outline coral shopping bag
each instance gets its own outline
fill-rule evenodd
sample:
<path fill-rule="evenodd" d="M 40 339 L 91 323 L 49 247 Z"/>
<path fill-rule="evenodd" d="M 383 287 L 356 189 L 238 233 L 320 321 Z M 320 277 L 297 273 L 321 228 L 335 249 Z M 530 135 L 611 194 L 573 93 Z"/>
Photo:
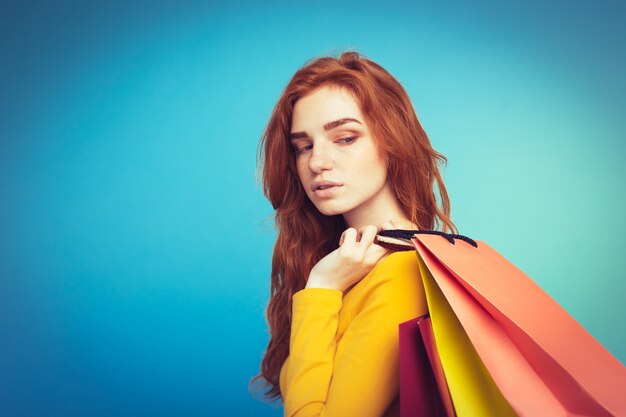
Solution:
<path fill-rule="evenodd" d="M 440 236 L 417 234 L 410 240 L 417 252 L 425 285 L 438 293 L 457 318 L 488 373 L 514 411 L 521 416 L 626 416 L 626 368 L 563 309 L 526 275 L 484 242 L 477 242 L 477 247 L 459 240 L 444 239 Z M 437 339 L 437 322 L 433 319 L 433 327 Z M 442 344 L 436 340 L 440 356 Z"/>
<path fill-rule="evenodd" d="M 424 271 L 423 262 L 419 264 L 431 319 L 435 343 L 457 417 L 517 417 L 517 415 L 505 398 L 486 368 L 469 338 L 448 302 L 428 271 Z"/>

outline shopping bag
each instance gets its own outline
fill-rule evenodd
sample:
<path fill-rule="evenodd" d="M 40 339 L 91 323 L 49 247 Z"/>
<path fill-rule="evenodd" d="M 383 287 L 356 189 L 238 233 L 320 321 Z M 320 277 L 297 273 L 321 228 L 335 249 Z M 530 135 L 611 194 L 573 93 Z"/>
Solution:
<path fill-rule="evenodd" d="M 429 235 L 415 234 L 410 241 L 417 252 L 425 285 L 432 295 L 439 294 L 444 306 L 449 306 L 491 378 L 512 409 L 520 416 L 626 416 L 626 368 L 532 280 L 487 244 L 479 241 L 476 247 L 460 240 Z M 436 341 L 445 371 L 445 355 L 434 315 L 430 312 Z M 456 412 L 460 415 L 452 380 L 446 375 Z"/>
<path fill-rule="evenodd" d="M 516 413 L 507 401 L 492 378 L 451 307 L 433 278 L 420 261 L 420 271 L 424 285 L 435 342 L 456 415 L 460 417 L 517 417 Z"/>
<path fill-rule="evenodd" d="M 446 417 L 456 417 L 449 390 L 437 348 L 430 318 L 419 321 L 419 326 L 420 334 L 426 348 L 426 350 L 433 372 L 439 395 L 442 401 Z"/>
<path fill-rule="evenodd" d="M 455 417 L 454 411 L 445 379 L 433 337 L 431 324 L 428 314 L 399 324 L 400 397 L 400 417 Z"/>

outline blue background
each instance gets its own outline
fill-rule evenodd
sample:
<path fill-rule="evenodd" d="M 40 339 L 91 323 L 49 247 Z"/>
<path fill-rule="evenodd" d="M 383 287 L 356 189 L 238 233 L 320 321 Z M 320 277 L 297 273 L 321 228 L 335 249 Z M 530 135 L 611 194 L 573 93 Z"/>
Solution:
<path fill-rule="evenodd" d="M 151 416 L 184 415 L 279 416 L 283 411 L 249 396 L 247 382 L 256 374 L 268 339 L 264 311 L 269 295 L 270 259 L 274 237 L 271 208 L 254 177 L 257 143 L 280 92 L 292 74 L 309 58 L 353 48 L 383 65 L 404 85 L 435 148 L 450 158 L 443 175 L 451 197 L 453 218 L 462 233 L 487 242 L 528 273 L 624 364 L 626 360 L 625 287 L 624 161 L 626 132 L 626 11 L 622 2 L 448 2 L 348 2 L 341 5 L 323 2 L 231 2 L 229 6 L 204 2 L 20 1 L 0 5 L 0 416 Z"/>

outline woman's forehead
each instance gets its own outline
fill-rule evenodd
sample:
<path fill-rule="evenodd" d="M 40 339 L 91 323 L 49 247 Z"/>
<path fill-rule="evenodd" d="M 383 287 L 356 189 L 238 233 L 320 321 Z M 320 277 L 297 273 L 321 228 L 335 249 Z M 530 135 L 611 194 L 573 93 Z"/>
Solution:
<path fill-rule="evenodd" d="M 350 90 L 344 87 L 332 85 L 327 85 L 318 88 L 297 101 L 294 107 L 292 119 L 292 131 L 298 131 L 310 129 L 320 129 L 323 125 L 338 119 L 347 118 L 357 119 L 363 123 L 363 116 L 358 102 L 353 95 Z"/>

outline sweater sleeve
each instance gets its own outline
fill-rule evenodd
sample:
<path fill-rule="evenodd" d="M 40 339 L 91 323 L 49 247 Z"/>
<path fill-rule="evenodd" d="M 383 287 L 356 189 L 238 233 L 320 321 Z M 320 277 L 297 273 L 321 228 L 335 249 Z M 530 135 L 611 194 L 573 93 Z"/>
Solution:
<path fill-rule="evenodd" d="M 325 404 L 332 375 L 334 358 L 337 345 L 336 336 L 343 295 L 342 291 L 322 288 L 306 288 L 293 295 L 292 320 L 290 343 L 289 367 L 287 371 L 285 384 L 287 388 L 283 393 L 286 416 L 319 416 Z"/>
<path fill-rule="evenodd" d="M 374 269 L 358 284 L 363 286 L 362 300 L 344 334 L 337 343 L 336 338 L 343 293 L 337 290 L 310 288 L 299 291 L 293 297 L 292 329 L 290 339 L 290 356 L 284 387 L 285 417 L 340 417 L 347 416 L 380 417 L 398 393 L 399 376 L 398 361 L 398 324 L 425 313 L 426 305 L 422 285 L 418 275 L 407 272 L 404 262 L 388 262 L 385 268 Z"/>

